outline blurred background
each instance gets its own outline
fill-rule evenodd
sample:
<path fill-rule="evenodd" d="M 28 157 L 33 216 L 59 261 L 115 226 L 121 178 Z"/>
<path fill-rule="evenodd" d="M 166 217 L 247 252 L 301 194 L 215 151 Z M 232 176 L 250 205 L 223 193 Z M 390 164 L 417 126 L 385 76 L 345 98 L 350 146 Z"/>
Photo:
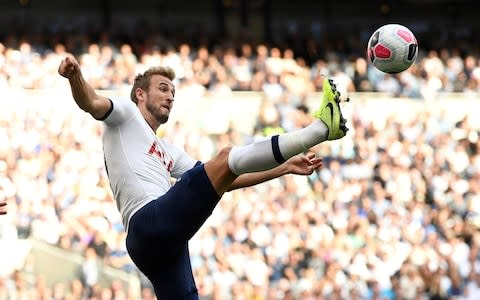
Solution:
<path fill-rule="evenodd" d="M 104 172 L 100 125 L 75 106 L 67 81 L 56 73 L 59 63 L 70 52 L 80 61 L 84 76 L 100 94 L 128 97 L 133 77 L 153 65 L 170 65 L 176 72 L 177 95 L 170 121 L 157 134 L 184 148 L 194 157 L 205 162 L 224 146 L 245 144 L 276 133 L 296 130 L 309 124 L 321 94 L 323 76 L 332 77 L 351 100 L 343 109 L 351 129 L 344 139 L 319 145 L 311 150 L 324 158 L 324 167 L 308 177 L 288 176 L 226 194 L 205 225 L 190 242 L 192 263 L 200 296 L 204 300 L 345 299 L 480 299 L 480 69 L 478 1 L 408 0 L 339 1 L 229 0 L 189 1 L 148 0 L 128 1 L 120 0 L 0 0 L 0 197 L 8 200 L 8 214 L 0 217 L 0 299 L 85 299 L 90 300 L 155 299 L 149 282 L 136 270 L 125 249 L 125 234 Z M 380 73 L 366 61 L 366 44 L 371 33 L 385 23 L 400 23 L 411 29 L 419 42 L 419 55 L 414 67 L 394 76 Z"/>

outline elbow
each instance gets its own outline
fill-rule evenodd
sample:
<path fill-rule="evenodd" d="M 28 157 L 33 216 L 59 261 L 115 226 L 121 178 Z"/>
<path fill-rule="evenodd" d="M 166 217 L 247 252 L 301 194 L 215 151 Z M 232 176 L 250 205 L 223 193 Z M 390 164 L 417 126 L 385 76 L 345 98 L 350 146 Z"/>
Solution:
<path fill-rule="evenodd" d="M 90 115 L 95 116 L 95 106 L 90 103 L 83 103 L 80 105 L 78 105 L 80 109 L 87 113 L 92 114 Z"/>
<path fill-rule="evenodd" d="M 107 114 L 111 111 L 113 106 L 112 105 L 109 100 L 105 101 L 101 101 L 104 99 L 102 98 L 91 98 L 86 101 L 81 103 L 81 106 L 79 103 L 79 107 L 84 111 L 90 114 L 94 119 L 99 120 L 104 119 Z"/>
<path fill-rule="evenodd" d="M 90 105 L 85 104 L 81 104 L 80 106 L 79 104 L 79 108 L 85 112 L 90 113 L 92 110 L 92 106 Z"/>

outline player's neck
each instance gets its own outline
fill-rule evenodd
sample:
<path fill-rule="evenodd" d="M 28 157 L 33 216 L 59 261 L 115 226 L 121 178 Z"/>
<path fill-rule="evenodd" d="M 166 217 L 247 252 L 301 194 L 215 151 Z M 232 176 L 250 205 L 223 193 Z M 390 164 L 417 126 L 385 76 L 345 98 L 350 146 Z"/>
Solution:
<path fill-rule="evenodd" d="M 153 126 L 151 122 L 146 118 L 144 118 L 146 122 L 153 131 L 154 132 L 156 132 L 156 129 L 159 127 L 157 126 Z"/>
<path fill-rule="evenodd" d="M 152 114 L 148 112 L 149 111 L 145 109 L 145 110 L 140 107 L 139 108 L 139 109 L 144 119 L 149 126 L 153 131 L 153 132 L 157 132 L 156 131 L 160 125 L 159 123 Z"/>

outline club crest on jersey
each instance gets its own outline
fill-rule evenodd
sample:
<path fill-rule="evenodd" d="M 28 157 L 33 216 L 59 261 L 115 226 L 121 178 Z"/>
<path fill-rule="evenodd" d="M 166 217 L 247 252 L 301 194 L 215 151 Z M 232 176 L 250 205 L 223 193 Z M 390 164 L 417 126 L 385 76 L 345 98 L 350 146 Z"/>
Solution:
<path fill-rule="evenodd" d="M 164 152 L 158 148 L 158 144 L 157 141 L 154 141 L 150 147 L 148 153 L 149 154 L 154 156 L 160 159 L 161 162 L 163 163 L 169 173 L 173 168 L 173 160 L 169 160 L 167 163 L 167 158 L 165 152 Z"/>

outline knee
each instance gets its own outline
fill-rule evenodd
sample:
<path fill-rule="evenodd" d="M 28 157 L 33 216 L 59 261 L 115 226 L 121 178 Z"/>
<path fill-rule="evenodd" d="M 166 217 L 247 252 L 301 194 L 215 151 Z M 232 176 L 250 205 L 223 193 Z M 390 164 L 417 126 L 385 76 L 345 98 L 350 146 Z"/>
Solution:
<path fill-rule="evenodd" d="M 227 169 L 228 167 L 228 158 L 231 151 L 232 147 L 224 147 L 209 161 L 205 164 L 214 168 L 217 172 L 223 169 Z"/>
<path fill-rule="evenodd" d="M 219 156 L 221 156 L 229 170 L 229 171 L 238 176 L 242 173 L 239 169 L 239 165 L 240 161 L 239 157 L 239 153 L 240 152 L 236 151 L 236 148 L 230 147 L 225 147 L 220 151 Z"/>
<path fill-rule="evenodd" d="M 219 196 L 229 190 L 232 183 L 238 175 L 232 172 L 229 163 L 229 157 L 232 147 L 225 147 L 218 152 L 216 156 L 209 161 L 205 163 L 205 169 L 210 180 L 214 188 Z"/>
<path fill-rule="evenodd" d="M 230 147 L 225 147 L 220 150 L 217 155 L 218 158 L 221 159 L 228 159 L 228 157 L 231 151 L 232 147 L 228 146 Z"/>
<path fill-rule="evenodd" d="M 211 161 L 218 167 L 228 167 L 228 160 L 232 147 L 224 147 L 215 155 Z"/>

